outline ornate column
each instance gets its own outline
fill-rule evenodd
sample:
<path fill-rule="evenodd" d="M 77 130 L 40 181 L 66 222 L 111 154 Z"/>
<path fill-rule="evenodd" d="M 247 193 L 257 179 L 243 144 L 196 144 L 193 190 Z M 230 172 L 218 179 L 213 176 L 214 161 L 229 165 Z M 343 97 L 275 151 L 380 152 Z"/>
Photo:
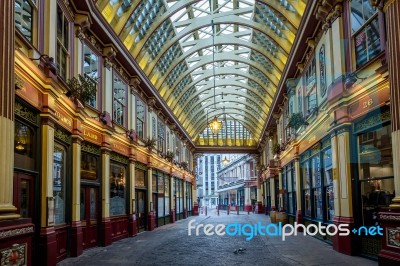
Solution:
<path fill-rule="evenodd" d="M 176 202 L 176 195 L 174 195 L 174 178 L 172 174 L 172 168 L 172 166 L 170 171 L 171 173 L 169 176 L 170 180 L 170 222 L 173 223 L 176 221 L 176 214 L 175 210 Z"/>
<path fill-rule="evenodd" d="M 1 16 L 0 21 L 1 25 L 0 30 L 0 90 L 0 127 L 1 131 L 0 138 L 0 142 L 2 149 L 0 156 L 0 163 L 0 220 L 16 219 L 20 217 L 15 211 L 17 210 L 13 203 L 13 187 L 14 147 L 14 111 L 15 91 L 14 68 L 14 45 L 15 39 L 14 16 L 14 1 L 4 1 L 0 6 L 0 10 L 2 14 L 8 14 Z"/>
<path fill-rule="evenodd" d="M 271 211 L 276 211 L 278 209 L 277 206 L 275 191 L 275 178 L 273 177 L 269 177 L 270 187 L 271 206 Z"/>
<path fill-rule="evenodd" d="M 151 231 L 155 229 L 156 225 L 156 218 L 154 212 L 154 204 L 153 200 L 152 181 L 153 170 L 150 163 L 148 166 L 147 174 L 148 172 L 148 181 L 147 196 L 148 216 L 148 220 L 147 218 L 148 226 L 148 230 Z"/>
<path fill-rule="evenodd" d="M 103 246 L 111 245 L 112 241 L 111 235 L 112 231 L 110 217 L 110 184 L 109 180 L 110 174 L 110 154 L 111 150 L 107 147 L 102 147 L 102 176 L 101 180 L 102 190 L 102 242 Z"/>
<path fill-rule="evenodd" d="M 187 204 L 186 200 L 187 190 L 186 192 L 187 186 L 186 188 L 185 174 L 184 174 L 182 179 L 183 189 L 182 193 L 183 201 L 183 218 L 186 219 L 187 217 Z"/>
<path fill-rule="evenodd" d="M 40 262 L 45 265 L 54 265 L 56 261 L 57 250 L 56 233 L 54 229 L 54 220 L 48 218 L 47 212 L 48 202 L 54 202 L 53 193 L 53 161 L 55 125 L 53 119 L 47 116 L 42 117 L 41 134 L 42 155 L 41 158 L 41 187 L 40 191 L 41 197 L 41 214 L 40 245 Z"/>
<path fill-rule="evenodd" d="M 379 261 L 380 265 L 398 265 L 400 262 L 400 243 L 397 236 L 400 235 L 400 147 L 400 77 L 399 73 L 400 59 L 400 38 L 399 34 L 400 22 L 399 18 L 400 14 L 400 0 L 386 0 L 383 10 L 386 16 L 387 50 L 387 58 L 389 69 L 390 95 L 390 110 L 391 114 L 392 138 L 393 167 L 394 177 L 394 187 L 395 195 L 389 208 L 379 213 L 379 220 L 383 228 L 384 236 L 381 238 L 382 248 L 379 255 Z M 381 1 L 374 1 L 378 6 Z"/>
<path fill-rule="evenodd" d="M 136 236 L 137 234 L 136 208 L 135 183 L 135 161 L 133 157 L 132 157 L 128 160 L 130 161 L 129 166 L 129 183 L 130 187 L 129 192 L 130 190 L 129 197 L 129 207 L 130 205 L 129 214 L 129 229 L 130 227 L 129 235 L 132 236 Z"/>
<path fill-rule="evenodd" d="M 82 254 L 83 250 L 83 239 L 81 223 L 80 210 L 80 197 L 81 165 L 81 146 L 82 136 L 76 135 L 72 137 L 73 141 L 72 148 L 72 206 L 71 243 L 71 256 L 78 256 Z"/>
<path fill-rule="evenodd" d="M 277 204 L 277 209 L 278 211 L 282 210 L 283 206 L 283 196 L 282 192 L 283 186 L 283 175 L 282 173 L 283 169 L 281 168 L 279 168 L 279 173 L 278 177 L 279 183 L 279 202 L 275 204 Z"/>
<path fill-rule="evenodd" d="M 296 185 L 295 190 L 296 188 L 296 210 L 297 208 L 296 217 L 296 221 L 298 224 L 302 224 L 303 223 L 301 203 L 302 203 L 301 195 L 302 195 L 301 191 L 301 187 L 300 172 L 300 162 L 299 157 L 296 157 L 295 160 L 295 171 Z"/>
<path fill-rule="evenodd" d="M 349 129 L 346 125 L 336 129 L 336 132 L 332 134 L 331 138 L 332 152 L 332 161 L 333 177 L 335 213 L 334 220 L 334 225 L 349 224 L 350 231 L 354 226 L 352 196 L 350 161 L 350 136 Z M 337 235 L 333 236 L 333 248 L 337 251 L 345 254 L 352 255 L 354 247 L 352 233 L 348 236 L 341 236 Z"/>

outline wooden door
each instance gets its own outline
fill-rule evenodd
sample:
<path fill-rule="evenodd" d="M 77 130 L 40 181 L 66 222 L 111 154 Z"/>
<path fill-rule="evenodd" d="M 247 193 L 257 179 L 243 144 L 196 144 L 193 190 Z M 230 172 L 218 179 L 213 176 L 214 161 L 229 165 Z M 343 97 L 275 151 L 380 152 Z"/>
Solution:
<path fill-rule="evenodd" d="M 98 220 L 100 212 L 99 208 L 98 199 L 99 195 L 98 194 L 99 191 L 98 187 L 92 186 L 85 186 L 81 185 L 81 219 L 83 238 L 83 249 L 86 249 L 98 246 Z"/>
<path fill-rule="evenodd" d="M 137 218 L 137 222 L 138 232 L 141 232 L 146 230 L 147 212 L 146 209 L 146 191 L 142 190 L 136 190 L 136 202 Z"/>

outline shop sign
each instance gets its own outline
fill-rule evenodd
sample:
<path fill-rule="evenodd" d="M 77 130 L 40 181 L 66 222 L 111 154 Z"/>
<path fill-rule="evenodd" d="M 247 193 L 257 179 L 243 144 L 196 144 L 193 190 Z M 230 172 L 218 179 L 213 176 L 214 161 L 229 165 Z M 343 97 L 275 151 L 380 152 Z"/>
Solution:
<path fill-rule="evenodd" d="M 102 143 L 102 135 L 99 133 L 94 131 L 87 128 L 83 128 L 83 135 L 84 139 L 90 142 L 95 143 L 99 145 L 103 144 Z"/>
<path fill-rule="evenodd" d="M 126 156 L 129 156 L 129 148 L 125 145 L 121 143 L 119 143 L 115 141 L 116 142 L 113 142 L 111 146 L 113 151 L 117 152 L 118 153 L 122 154 Z"/>
<path fill-rule="evenodd" d="M 55 115 L 58 120 L 60 125 L 69 130 L 72 131 L 73 127 L 73 119 L 68 115 L 62 109 L 56 108 L 55 113 Z"/>
<path fill-rule="evenodd" d="M 380 106 L 390 99 L 390 92 L 389 87 L 383 87 L 385 88 L 379 90 L 360 98 L 357 102 L 354 103 L 349 106 L 349 114 L 351 118 L 355 118 L 368 112 Z"/>

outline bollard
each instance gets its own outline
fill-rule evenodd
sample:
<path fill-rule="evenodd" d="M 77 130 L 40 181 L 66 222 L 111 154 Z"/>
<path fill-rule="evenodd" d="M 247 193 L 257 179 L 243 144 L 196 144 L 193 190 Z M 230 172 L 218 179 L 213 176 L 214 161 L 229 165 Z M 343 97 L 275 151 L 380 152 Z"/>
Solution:
<path fill-rule="evenodd" d="M 207 217 L 207 206 L 205 206 L 205 214 Z"/>
<path fill-rule="evenodd" d="M 227 215 L 229 215 L 230 207 L 228 204 L 227 209 Z"/>
<path fill-rule="evenodd" d="M 238 216 L 239 214 L 239 206 L 236 205 L 237 213 Z"/>
<path fill-rule="evenodd" d="M 217 205 L 217 214 L 219 217 L 219 205 Z"/>

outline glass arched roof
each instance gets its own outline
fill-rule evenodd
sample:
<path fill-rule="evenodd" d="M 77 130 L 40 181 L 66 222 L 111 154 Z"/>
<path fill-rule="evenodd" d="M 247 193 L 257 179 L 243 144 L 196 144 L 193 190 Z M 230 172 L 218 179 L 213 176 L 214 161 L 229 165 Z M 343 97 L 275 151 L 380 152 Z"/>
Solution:
<path fill-rule="evenodd" d="M 233 128 L 239 127 L 245 138 L 259 139 L 280 79 L 294 40 L 307 0 L 235 0 L 231 1 L 219 0 L 147 0 L 143 1 L 127 0 L 97 0 L 97 7 L 116 33 L 191 137 L 195 141 L 209 137 L 210 132 L 207 128 L 207 122 L 214 116 L 222 117 L 228 115 L 230 120 L 235 121 L 235 126 L 228 127 L 229 123 L 225 122 L 223 132 L 228 132 Z"/>

